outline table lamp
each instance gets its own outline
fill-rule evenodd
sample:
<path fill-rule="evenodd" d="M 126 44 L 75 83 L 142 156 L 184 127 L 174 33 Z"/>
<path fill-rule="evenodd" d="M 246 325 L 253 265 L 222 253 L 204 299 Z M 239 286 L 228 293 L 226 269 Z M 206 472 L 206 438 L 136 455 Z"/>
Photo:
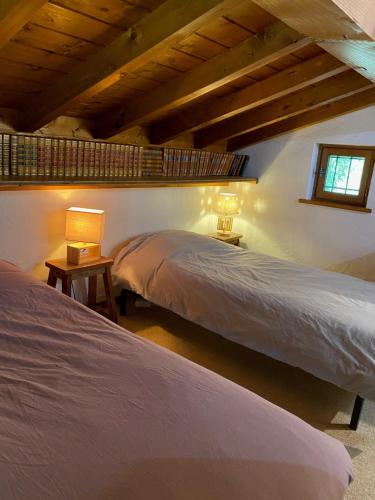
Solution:
<path fill-rule="evenodd" d="M 238 196 L 233 193 L 226 193 L 222 192 L 217 195 L 217 198 L 215 210 L 219 216 L 218 218 L 217 231 L 222 234 L 226 234 L 231 233 L 232 229 L 233 221 L 233 215 L 239 214 L 239 205 Z"/>
<path fill-rule="evenodd" d="M 100 242 L 102 241 L 104 226 L 104 211 L 102 210 L 75 207 L 71 207 L 66 210 L 66 230 L 65 237 L 67 241 L 72 241 L 67 246 L 67 262 L 74 264 L 80 264 L 84 262 L 97 259 L 101 257 L 101 247 Z"/>

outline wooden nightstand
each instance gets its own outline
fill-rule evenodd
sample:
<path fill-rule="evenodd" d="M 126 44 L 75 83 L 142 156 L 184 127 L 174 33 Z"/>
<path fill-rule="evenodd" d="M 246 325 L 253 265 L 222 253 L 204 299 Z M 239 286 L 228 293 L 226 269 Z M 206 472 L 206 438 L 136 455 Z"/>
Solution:
<path fill-rule="evenodd" d="M 66 259 L 58 259 L 45 261 L 45 265 L 49 268 L 48 284 L 53 287 L 56 287 L 57 279 L 61 279 L 62 283 L 62 292 L 67 295 L 71 296 L 72 281 L 78 279 L 88 277 L 88 307 L 94 309 L 97 304 L 97 279 L 98 275 L 102 274 L 106 296 L 107 314 L 110 319 L 117 323 L 117 312 L 112 284 L 111 269 L 114 260 L 102 256 L 101 258 L 88 262 L 76 265 L 67 263 Z"/>
<path fill-rule="evenodd" d="M 207 236 L 209 236 L 213 238 L 224 242 L 230 244 L 237 246 L 239 246 L 240 240 L 241 239 L 243 235 L 242 235 L 238 233 L 229 233 L 225 234 L 221 233 L 214 232 L 216 233 L 211 233 Z"/>

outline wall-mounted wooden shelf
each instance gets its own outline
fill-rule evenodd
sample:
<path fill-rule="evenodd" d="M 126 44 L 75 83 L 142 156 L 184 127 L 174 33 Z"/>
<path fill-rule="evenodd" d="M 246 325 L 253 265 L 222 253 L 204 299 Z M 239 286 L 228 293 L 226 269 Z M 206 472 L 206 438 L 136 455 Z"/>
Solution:
<path fill-rule="evenodd" d="M 169 187 L 188 187 L 224 185 L 234 182 L 242 182 L 257 183 L 257 178 L 252 178 L 237 176 L 212 176 L 210 177 L 200 177 L 196 178 L 190 177 L 171 178 L 165 177 L 151 177 L 153 178 L 142 177 L 126 179 L 110 178 L 102 179 L 98 178 L 94 180 L 90 179 L 63 179 L 47 177 L 37 178 L 24 177 L 14 178 L 4 178 L 0 179 L 0 191 L 54 189 L 100 189 L 123 188 Z"/>

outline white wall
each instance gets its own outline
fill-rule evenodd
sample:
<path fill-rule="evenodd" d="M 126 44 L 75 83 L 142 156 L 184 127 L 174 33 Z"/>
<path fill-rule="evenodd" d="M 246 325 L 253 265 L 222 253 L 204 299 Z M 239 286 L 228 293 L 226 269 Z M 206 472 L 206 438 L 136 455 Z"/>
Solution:
<path fill-rule="evenodd" d="M 236 221 L 235 229 L 245 234 L 245 242 L 252 249 L 295 261 L 322 267 L 330 266 L 375 252 L 375 173 L 368 200 L 368 206 L 374 209 L 374 213 L 369 214 L 325 207 L 299 204 L 297 199 L 306 197 L 308 185 L 312 175 L 312 157 L 315 144 L 322 143 L 364 145 L 375 145 L 375 107 L 372 107 L 272 139 L 241 151 L 251 156 L 246 174 L 259 177 L 259 184 L 254 186 L 245 185 L 238 187 L 243 203 L 242 214 Z"/>
<path fill-rule="evenodd" d="M 104 209 L 106 213 L 106 220 L 103 247 L 103 255 L 110 255 L 118 245 L 129 237 L 146 231 L 170 228 L 190 230 L 206 234 L 210 229 L 209 201 L 219 187 L 205 187 L 123 189 L 109 189 L 21 191 L 16 192 L 6 191 L 0 192 L 0 258 L 15 262 L 23 269 L 45 279 L 47 274 L 43 264 L 46 259 L 64 257 L 66 249 L 64 238 L 65 224 L 65 209 L 71 206 L 79 206 Z"/>
<path fill-rule="evenodd" d="M 239 191 L 242 204 L 242 214 L 235 219 L 234 230 L 244 234 L 243 243 L 252 249 L 299 262 L 326 267 L 370 254 L 375 252 L 375 215 L 299 204 L 296 199 L 306 196 L 308 182 L 312 174 L 312 153 L 316 143 L 333 143 L 375 145 L 375 107 L 374 107 L 273 139 L 243 151 L 251 156 L 247 174 L 259 177 L 259 185 L 243 183 L 235 184 L 221 190 Z M 0 258 L 11 260 L 19 264 L 21 268 L 45 279 L 44 261 L 48 258 L 63 257 L 65 253 L 64 230 L 64 209 L 72 205 L 105 209 L 106 219 L 103 254 L 110 255 L 120 243 L 131 236 L 145 231 L 169 228 L 193 230 L 204 234 L 215 230 L 216 218 L 210 211 L 210 202 L 220 187 L 183 188 L 111 189 L 20 191 L 16 192 L 0 191 Z M 368 206 L 375 208 L 375 176 L 368 200 Z M 368 262 L 362 259 L 362 266 Z"/>
<path fill-rule="evenodd" d="M 16 263 L 23 269 L 45 279 L 47 274 L 44 264 L 45 259 L 64 257 L 66 250 L 64 235 L 65 215 L 63 211 L 71 205 L 104 209 L 106 213 L 105 233 L 102 248 L 104 255 L 112 255 L 118 245 L 131 236 L 147 231 L 169 228 L 191 230 L 205 234 L 214 230 L 215 219 L 210 213 L 210 202 L 214 195 L 221 187 L 208 187 L 112 189 L 20 191 L 16 192 L 0 191 L 0 259 L 7 259 Z M 36 132 L 41 134 L 80 138 L 91 138 L 86 121 L 72 117 L 62 116 Z M 147 144 L 147 136 L 142 127 L 135 127 L 115 138 L 127 144 Z M 0 108 L 0 130 L 14 131 L 12 124 L 17 122 L 17 111 Z M 192 134 L 186 134 L 167 144 L 173 147 L 190 147 L 192 143 Z M 224 150 L 224 144 L 214 144 L 212 150 Z"/>

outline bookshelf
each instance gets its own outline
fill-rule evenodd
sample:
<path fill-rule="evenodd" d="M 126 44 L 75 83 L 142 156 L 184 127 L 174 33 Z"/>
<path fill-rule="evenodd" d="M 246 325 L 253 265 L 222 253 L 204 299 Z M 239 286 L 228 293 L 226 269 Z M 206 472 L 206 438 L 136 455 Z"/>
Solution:
<path fill-rule="evenodd" d="M 47 136 L 32 134 L 13 134 L 0 131 L 0 189 L 34 188 L 73 187 L 124 187 L 182 185 L 225 183 L 232 181 L 255 180 L 242 178 L 241 174 L 248 158 L 246 155 L 212 152 L 200 150 L 112 143 L 92 140 Z"/>

